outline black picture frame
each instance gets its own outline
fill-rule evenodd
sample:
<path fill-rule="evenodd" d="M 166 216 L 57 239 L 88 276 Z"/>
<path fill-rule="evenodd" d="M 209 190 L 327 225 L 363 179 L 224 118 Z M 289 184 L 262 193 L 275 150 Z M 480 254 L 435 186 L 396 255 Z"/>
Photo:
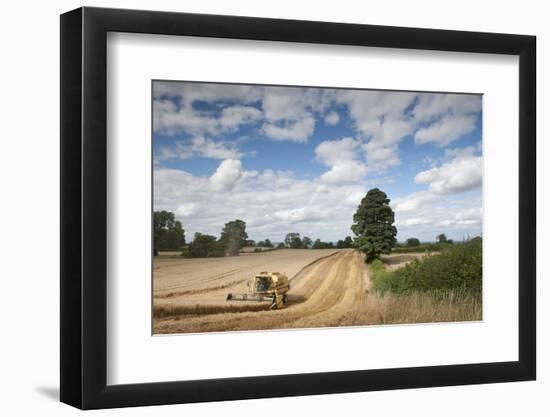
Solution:
<path fill-rule="evenodd" d="M 334 23 L 226 16 L 95 8 L 84 7 L 61 15 L 61 305 L 60 313 L 61 327 L 61 401 L 82 409 L 89 409 L 277 397 L 532 380 L 536 378 L 536 115 L 536 38 L 531 36 Z M 107 386 L 107 272 L 107 180 L 106 41 L 108 32 L 121 32 L 327 44 L 516 55 L 519 59 L 519 293 L 519 361 L 488 363 L 282 375 L 119 385 Z"/>

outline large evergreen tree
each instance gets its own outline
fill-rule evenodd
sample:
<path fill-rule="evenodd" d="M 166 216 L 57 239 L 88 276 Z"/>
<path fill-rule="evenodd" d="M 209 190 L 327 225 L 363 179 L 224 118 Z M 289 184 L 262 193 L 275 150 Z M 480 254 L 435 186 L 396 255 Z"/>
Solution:
<path fill-rule="evenodd" d="M 356 238 L 354 244 L 356 248 L 365 253 L 367 262 L 371 262 L 382 254 L 390 253 L 396 241 L 397 228 L 394 226 L 395 218 L 394 213 L 389 205 L 390 201 L 385 193 L 377 188 L 370 189 L 362 201 L 353 217 L 354 223 L 351 228 L 357 237 Z"/>

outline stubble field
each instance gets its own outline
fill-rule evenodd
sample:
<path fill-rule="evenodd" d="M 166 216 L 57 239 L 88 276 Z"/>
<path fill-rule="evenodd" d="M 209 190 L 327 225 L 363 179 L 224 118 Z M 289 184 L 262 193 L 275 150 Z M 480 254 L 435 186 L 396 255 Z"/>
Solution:
<path fill-rule="evenodd" d="M 372 291 L 367 267 L 361 254 L 351 249 L 343 250 L 312 250 L 285 249 L 268 252 L 244 254 L 238 257 L 189 259 L 155 257 L 154 273 L 153 330 L 154 334 L 200 332 L 329 327 L 379 324 L 474 320 L 481 318 L 481 312 L 464 303 L 458 303 L 452 296 L 435 298 L 428 294 L 416 293 L 405 296 L 379 295 Z M 261 271 L 276 271 L 284 273 L 289 277 L 291 289 L 288 294 L 288 304 L 282 309 L 270 311 L 265 303 L 225 301 L 228 292 L 246 292 L 246 281 Z M 400 267 L 422 254 L 397 254 L 384 257 L 389 269 Z"/>

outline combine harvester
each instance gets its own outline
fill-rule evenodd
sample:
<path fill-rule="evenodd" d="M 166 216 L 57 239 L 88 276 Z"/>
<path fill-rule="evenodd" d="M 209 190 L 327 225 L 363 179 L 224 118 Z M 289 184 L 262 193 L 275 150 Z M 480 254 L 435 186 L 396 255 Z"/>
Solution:
<path fill-rule="evenodd" d="M 226 301 L 271 302 L 270 309 L 275 309 L 280 308 L 287 303 L 287 296 L 286 294 L 290 289 L 289 281 L 287 276 L 278 272 L 269 273 L 265 271 L 257 275 L 252 279 L 247 282 L 248 289 L 249 293 L 238 294 L 228 293 Z"/>

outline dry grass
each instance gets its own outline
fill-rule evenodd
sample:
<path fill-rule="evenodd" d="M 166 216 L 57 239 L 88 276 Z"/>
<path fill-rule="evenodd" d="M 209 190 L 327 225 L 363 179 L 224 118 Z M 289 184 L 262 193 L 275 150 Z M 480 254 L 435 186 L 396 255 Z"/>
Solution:
<path fill-rule="evenodd" d="M 421 292 L 404 295 L 395 295 L 388 292 L 384 296 L 375 295 L 367 297 L 365 316 L 367 324 L 392 324 L 415 323 L 450 322 L 471 321 L 482 321 L 482 305 L 480 297 L 467 294 L 460 294 L 450 291 L 443 293 Z"/>

